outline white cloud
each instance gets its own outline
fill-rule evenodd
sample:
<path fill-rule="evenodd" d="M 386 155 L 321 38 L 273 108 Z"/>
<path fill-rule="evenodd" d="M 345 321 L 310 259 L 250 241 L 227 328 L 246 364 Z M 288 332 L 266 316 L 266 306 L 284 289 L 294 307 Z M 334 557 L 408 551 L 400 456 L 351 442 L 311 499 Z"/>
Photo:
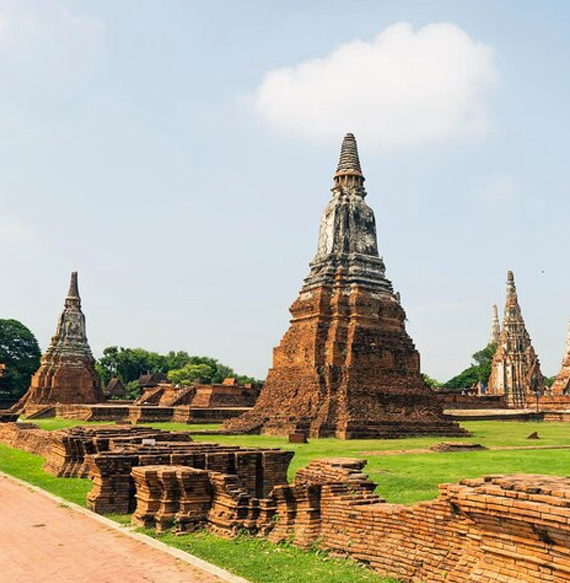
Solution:
<path fill-rule="evenodd" d="M 336 139 L 345 132 L 351 131 L 368 144 L 388 148 L 440 140 L 454 135 L 483 133 L 488 129 L 485 94 L 496 76 L 492 48 L 474 41 L 462 28 L 450 23 L 429 24 L 415 31 L 408 23 L 397 23 L 386 28 L 371 42 L 356 40 L 342 45 L 324 58 L 313 59 L 294 66 L 268 72 L 252 96 L 254 108 L 258 115 L 273 128 L 288 135 L 315 140 Z"/>
<path fill-rule="evenodd" d="M 499 206 L 508 203 L 514 199 L 516 195 L 516 184 L 512 177 L 508 175 L 497 175 L 492 177 L 482 186 L 475 191 L 475 199 L 483 203 L 488 206 L 493 207 Z"/>

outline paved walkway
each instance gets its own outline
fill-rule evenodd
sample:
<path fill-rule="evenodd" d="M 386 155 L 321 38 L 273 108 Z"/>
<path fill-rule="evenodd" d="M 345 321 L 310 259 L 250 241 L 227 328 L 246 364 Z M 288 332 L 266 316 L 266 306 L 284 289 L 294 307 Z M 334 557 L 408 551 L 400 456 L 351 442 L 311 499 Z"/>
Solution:
<path fill-rule="evenodd" d="M 194 567 L 161 551 L 148 546 L 96 521 L 4 477 L 0 475 L 0 581 L 10 583 L 221 583 L 221 579 Z"/>

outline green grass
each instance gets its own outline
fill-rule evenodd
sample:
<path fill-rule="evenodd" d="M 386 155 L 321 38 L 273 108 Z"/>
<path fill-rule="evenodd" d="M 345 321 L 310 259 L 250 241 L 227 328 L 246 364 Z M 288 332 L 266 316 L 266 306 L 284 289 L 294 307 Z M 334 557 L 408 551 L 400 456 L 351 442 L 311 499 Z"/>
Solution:
<path fill-rule="evenodd" d="M 368 462 L 366 471 L 378 485 L 377 492 L 390 502 L 407 504 L 436 497 L 438 484 L 491 473 L 539 473 L 565 476 L 570 473 L 570 450 L 510 450 L 444 454 L 415 453 L 394 455 L 377 455 L 377 451 L 423 449 L 440 442 L 442 438 L 413 438 L 397 440 L 365 440 L 343 441 L 332 439 L 312 440 L 307 444 L 289 444 L 285 438 L 265 436 L 240 436 L 198 435 L 195 440 L 247 446 L 287 448 L 295 451 L 290 476 L 314 459 L 335 456 L 367 458 Z M 289 545 L 274 546 L 265 541 L 245 536 L 229 541 L 204 532 L 181 536 L 152 534 L 166 543 L 184 550 L 258 583 L 301 583 L 309 580 L 313 583 L 389 583 L 349 560 L 334 559 L 319 551 L 305 552 Z M 480 443 L 489 447 L 544 445 L 570 445 L 570 424 L 561 423 L 505 422 L 482 421 L 462 423 L 474 436 L 458 440 Z M 42 471 L 43 458 L 0 445 L 0 470 L 12 475 L 85 507 L 85 497 L 91 486 L 90 480 L 56 478 Z M 72 420 L 48 419 L 37 422 L 44 429 L 55 429 L 81 424 Z M 170 423 L 152 425 L 165 429 L 214 429 L 218 426 L 191 426 Z M 536 429 L 540 433 L 540 441 L 529 441 L 525 438 Z M 129 516 L 111 516 L 123 525 L 129 521 Z"/>
<path fill-rule="evenodd" d="M 79 420 L 75 420 L 59 418 L 49 418 L 30 421 L 41 428 L 50 431 L 83 425 L 87 426 L 108 425 L 114 425 L 114 422 L 106 421 L 87 422 Z M 139 425 L 154 427 L 169 431 L 214 431 L 219 428 L 220 424 L 189 424 L 165 422 L 167 423 L 145 423 Z"/>
<path fill-rule="evenodd" d="M 482 444 L 489 447 L 527 446 L 532 445 L 570 445 L 570 423 L 505 422 L 501 421 L 475 421 L 461 424 L 473 434 L 470 438 L 421 437 L 392 440 L 357 440 L 343 441 L 331 438 L 312 440 L 307 444 L 289 444 L 286 438 L 281 437 L 249 435 L 237 436 L 209 435 L 195 435 L 194 440 L 255 447 L 278 447 L 295 451 L 295 456 L 290 466 L 289 479 L 293 480 L 295 473 L 314 459 L 338 456 L 364 458 L 368 461 L 366 471 L 378 485 L 377 492 L 390 502 L 408 504 L 437 497 L 439 483 L 454 482 L 466 477 L 476 477 L 490 473 L 506 473 L 519 472 L 561 475 L 570 474 L 570 450 L 491 451 L 444 454 L 374 455 L 375 453 L 390 450 L 424 449 L 443 440 L 450 441 L 468 441 Z M 172 423 L 157 423 L 152 426 L 173 430 L 212 429 L 218 426 L 188 425 Z M 46 429 L 54 429 L 82 423 L 67 420 L 49 419 L 38 421 L 38 425 Z M 527 436 L 536 430 L 542 439 L 528 442 Z"/>
<path fill-rule="evenodd" d="M 57 478 L 42 470 L 45 461 L 43 457 L 19 450 L 0 444 L 0 470 L 70 501 L 82 506 L 86 506 L 86 495 L 93 485 L 89 479 L 66 478 Z"/>
<path fill-rule="evenodd" d="M 144 531 L 148 534 L 167 544 L 190 553 L 257 583 L 334 583 L 398 583 L 391 579 L 381 578 L 367 568 L 349 559 L 334 558 L 322 551 L 304 551 L 291 545 L 274 545 L 266 541 L 248 536 L 240 536 L 232 540 L 223 539 L 205 531 L 182 536 L 172 534 L 158 535 L 152 531 Z"/>

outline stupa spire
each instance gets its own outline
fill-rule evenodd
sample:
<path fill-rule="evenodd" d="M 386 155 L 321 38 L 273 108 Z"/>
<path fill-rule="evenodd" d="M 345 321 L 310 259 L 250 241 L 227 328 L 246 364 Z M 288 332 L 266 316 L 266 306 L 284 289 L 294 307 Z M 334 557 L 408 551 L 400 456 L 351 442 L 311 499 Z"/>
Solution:
<path fill-rule="evenodd" d="M 493 305 L 493 312 L 491 332 L 489 340 L 489 344 L 494 344 L 498 345 L 500 338 L 500 325 L 498 313 L 498 309 L 497 305 Z"/>
<path fill-rule="evenodd" d="M 540 392 L 544 391 L 544 381 L 540 368 L 540 363 L 532 345 L 530 336 L 526 328 L 518 300 L 513 271 L 507 271 L 506 301 L 503 321 L 498 348 L 494 356 L 488 390 L 489 394 L 504 395 L 509 406 L 516 407 L 525 407 L 528 399 L 532 398 L 536 391 Z"/>
<path fill-rule="evenodd" d="M 273 353 L 273 364 L 255 407 L 241 417 L 228 420 L 223 427 L 233 432 L 284 435 L 299 431 L 307 432 L 311 437 L 335 436 L 342 439 L 399 437 L 418 434 L 459 436 L 465 432 L 444 416 L 441 404 L 421 376 L 419 354 L 405 328 L 406 314 L 385 273 L 384 263 L 378 252 L 374 213 L 364 199 L 363 178 L 355 137 L 348 133 L 343 141 L 331 199 L 321 217 L 317 254 L 310 265 L 310 272 L 290 310 L 292 317 L 289 329 Z"/>
<path fill-rule="evenodd" d="M 32 378 L 29 390 L 17 406 L 21 410 L 33 412 L 33 407 L 49 403 L 73 404 L 86 403 L 98 403 L 104 401 L 100 378 L 95 369 L 95 362 L 87 339 L 85 317 L 81 309 L 81 301 L 78 288 L 78 272 L 72 272 L 63 310 L 59 318 L 55 333 L 46 352 L 42 355 L 41 366 Z"/>
<path fill-rule="evenodd" d="M 516 287 L 514 279 L 514 273 L 510 269 L 507 273 L 507 298 L 506 305 L 507 307 L 511 306 L 518 305 L 518 300 Z"/>
<path fill-rule="evenodd" d="M 339 160 L 336 172 L 334 177 L 335 181 L 335 186 L 362 186 L 365 179 L 363 175 L 359 158 L 357 143 L 355 137 L 352 133 L 347 133 L 344 137 L 341 147 Z"/>
<path fill-rule="evenodd" d="M 69 290 L 66 299 L 66 304 L 69 299 L 74 302 L 81 303 L 81 299 L 79 294 L 78 283 L 78 273 L 75 271 L 71 273 Z"/>
<path fill-rule="evenodd" d="M 346 285 L 357 284 L 366 285 L 389 295 L 393 295 L 392 285 L 385 275 L 384 263 L 378 252 L 375 218 L 372 210 L 365 201 L 364 178 L 361 170 L 356 141 L 354 134 L 346 134 L 342 144 L 339 162 L 335 176 L 335 184 L 332 190 L 332 198 L 322 214 L 320 226 L 317 252 L 311 264 L 311 271 L 305 281 L 305 289 L 309 289 L 326 283 L 332 285 L 337 281 L 337 276 L 342 277 Z"/>

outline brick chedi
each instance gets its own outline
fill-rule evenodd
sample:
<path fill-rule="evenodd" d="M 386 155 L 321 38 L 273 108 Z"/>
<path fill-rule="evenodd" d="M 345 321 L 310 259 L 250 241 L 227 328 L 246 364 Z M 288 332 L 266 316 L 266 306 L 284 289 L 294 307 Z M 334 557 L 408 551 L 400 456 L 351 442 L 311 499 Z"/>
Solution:
<path fill-rule="evenodd" d="M 72 272 L 71 277 L 70 288 L 65 302 L 65 306 L 58 323 L 56 331 L 46 352 L 42 357 L 40 368 L 32 378 L 30 387 L 18 405 L 27 410 L 32 406 L 60 403 L 65 404 L 76 404 L 99 403 L 104 401 L 100 378 L 94 367 L 95 362 L 86 335 L 85 317 L 81 309 L 81 300 L 78 289 L 77 272 Z"/>
<path fill-rule="evenodd" d="M 524 321 L 518 299 L 513 272 L 509 271 L 507 275 L 507 295 L 503 323 L 497 350 L 494 357 L 489 381 L 488 394 L 503 395 L 509 407 L 526 407 L 528 401 L 534 399 L 536 392 L 542 393 L 544 389 L 544 379 L 540 369 L 540 363 L 532 345 L 531 340 Z"/>
<path fill-rule="evenodd" d="M 228 431 L 283 435 L 304 431 L 313 437 L 334 436 L 342 439 L 391 437 L 420 434 L 459 435 L 463 430 L 445 418 L 438 400 L 421 378 L 419 355 L 405 329 L 405 313 L 390 281 L 386 278 L 384 263 L 378 252 L 374 212 L 365 202 L 364 181 L 354 136 L 348 133 L 343 141 L 331 199 L 322 216 L 317 252 L 299 296 L 290 308 L 292 318 L 290 327 L 273 354 L 273 363 L 258 401 L 251 411 L 224 424 Z"/>
<path fill-rule="evenodd" d="M 568 332 L 568 336 L 566 344 L 565 353 L 561 364 L 561 368 L 552 385 L 551 390 L 551 394 L 556 396 L 565 395 L 570 395 L 570 323 L 569 321 Z"/>

